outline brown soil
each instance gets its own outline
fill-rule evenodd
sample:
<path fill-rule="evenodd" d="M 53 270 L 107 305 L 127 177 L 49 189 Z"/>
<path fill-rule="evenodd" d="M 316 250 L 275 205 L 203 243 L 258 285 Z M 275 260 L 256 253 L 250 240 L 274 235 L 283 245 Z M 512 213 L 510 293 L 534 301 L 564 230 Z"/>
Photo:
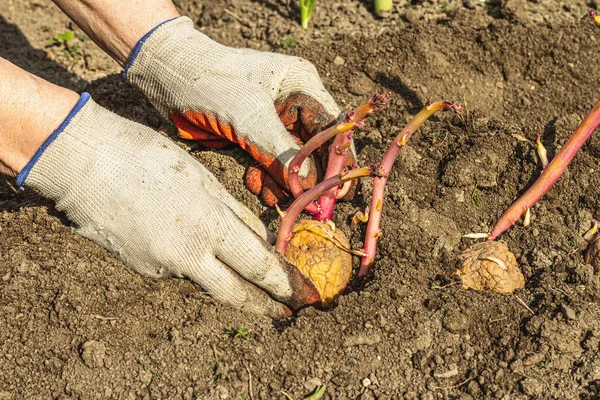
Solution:
<path fill-rule="evenodd" d="M 367 1 L 319 2 L 309 31 L 299 29 L 296 2 L 236 0 L 202 1 L 178 0 L 180 9 L 196 21 L 200 29 L 223 43 L 300 55 L 315 63 L 329 89 L 345 110 L 357 105 L 375 91 L 391 91 L 394 99 L 355 136 L 361 164 L 378 161 L 397 131 L 428 99 L 465 100 L 468 110 L 462 117 L 439 115 L 425 125 L 404 150 L 390 178 L 383 218 L 383 232 L 373 276 L 339 299 L 338 306 L 328 312 L 308 308 L 286 324 L 274 324 L 268 319 L 245 314 L 216 303 L 186 280 L 151 280 L 137 275 L 98 246 L 74 234 L 67 222 L 49 203 L 28 192 L 19 192 L 8 179 L 0 185 L 0 399 L 42 398 L 79 399 L 98 398 L 269 399 L 284 398 L 283 391 L 298 400 L 318 386 L 326 383 L 328 399 L 520 399 L 600 399 L 600 281 L 582 259 L 583 233 L 598 214 L 600 138 L 591 138 L 554 189 L 534 209 L 531 227 L 516 226 L 501 237 L 517 257 L 527 281 L 525 289 L 502 296 L 463 290 L 452 277 L 460 251 L 470 244 L 461 234 L 489 231 L 498 216 L 541 172 L 533 143 L 538 133 L 553 156 L 599 97 L 595 79 L 600 75 L 599 30 L 585 15 L 588 2 L 547 0 L 443 1 L 397 1 L 397 8 L 383 19 L 373 18 Z M 116 112 L 173 135 L 173 127 L 160 117 L 140 94 L 122 82 L 118 67 L 82 35 L 75 39 L 79 52 L 46 45 L 56 34 L 74 28 L 49 0 L 4 0 L 0 6 L 0 55 L 57 84 L 91 92 L 97 101 Z M 242 174 L 250 159 L 238 150 L 216 153 L 182 142 L 241 200 L 275 229 L 278 216 L 242 188 Z M 363 228 L 350 228 L 349 216 L 369 203 L 368 181 L 352 203 L 339 204 L 335 222 L 359 249 Z M 249 328 L 245 338 L 235 338 L 225 330 L 239 326 Z"/>

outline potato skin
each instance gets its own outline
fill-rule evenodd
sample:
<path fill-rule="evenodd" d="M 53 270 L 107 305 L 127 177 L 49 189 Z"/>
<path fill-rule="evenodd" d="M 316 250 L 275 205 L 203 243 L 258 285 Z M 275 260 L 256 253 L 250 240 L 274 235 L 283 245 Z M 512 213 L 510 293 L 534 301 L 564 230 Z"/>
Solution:
<path fill-rule="evenodd" d="M 286 248 L 285 257 L 299 268 L 301 272 L 310 278 L 321 296 L 323 307 L 329 306 L 342 291 L 348 286 L 352 273 L 352 256 L 346 249 L 350 248 L 349 241 L 341 231 L 337 229 L 333 230 L 331 226 L 323 222 L 307 220 L 302 220 L 294 225 L 291 237 Z"/>
<path fill-rule="evenodd" d="M 460 256 L 461 264 L 460 268 L 455 271 L 454 275 L 459 276 L 462 282 L 463 288 L 477 290 L 488 290 L 495 294 L 510 293 L 525 286 L 525 279 L 517 264 L 515 256 L 504 243 L 493 241 L 488 241 L 475 244 L 464 251 Z"/>

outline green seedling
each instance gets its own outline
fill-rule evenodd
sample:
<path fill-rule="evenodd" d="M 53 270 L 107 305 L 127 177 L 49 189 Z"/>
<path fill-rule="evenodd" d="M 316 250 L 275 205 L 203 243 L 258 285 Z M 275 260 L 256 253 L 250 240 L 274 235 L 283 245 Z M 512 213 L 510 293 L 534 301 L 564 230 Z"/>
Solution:
<path fill-rule="evenodd" d="M 311 18 L 315 3 L 315 0 L 301 0 L 299 1 L 300 9 L 301 25 L 303 29 L 307 29 L 310 18 Z"/>
<path fill-rule="evenodd" d="M 72 59 L 81 54 L 80 45 L 76 42 L 71 42 L 75 37 L 75 33 L 72 31 L 65 31 L 67 32 L 57 34 L 55 37 L 49 40 L 49 45 L 52 46 L 62 47 L 63 52 L 67 58 L 71 58 Z M 79 40 L 82 40 L 79 35 Z"/>
<path fill-rule="evenodd" d="M 72 31 L 67 31 L 63 33 L 57 33 L 55 37 L 50 39 L 49 42 L 50 45 L 56 45 L 60 46 L 62 45 L 66 46 L 70 40 L 71 40 L 75 37 L 75 33 Z"/>
<path fill-rule="evenodd" d="M 453 282 L 443 285 L 438 285 L 438 284 L 434 282 L 435 283 L 431 283 L 430 288 L 431 289 L 435 290 L 439 290 L 444 289 L 457 283 L 458 282 Z"/>
<path fill-rule="evenodd" d="M 425 135 L 426 139 L 432 143 L 433 144 L 437 141 L 439 134 L 439 132 L 435 131 L 428 133 Z"/>
<path fill-rule="evenodd" d="M 249 328 L 245 327 L 241 325 L 236 326 L 238 327 L 225 328 L 225 332 L 229 335 L 234 339 L 238 339 L 239 338 L 245 340 L 247 339 L 247 336 L 249 332 Z"/>
<path fill-rule="evenodd" d="M 290 48 L 297 47 L 299 44 L 298 40 L 295 38 L 291 36 L 286 36 L 285 38 L 280 41 L 281 45 L 286 48 Z"/>

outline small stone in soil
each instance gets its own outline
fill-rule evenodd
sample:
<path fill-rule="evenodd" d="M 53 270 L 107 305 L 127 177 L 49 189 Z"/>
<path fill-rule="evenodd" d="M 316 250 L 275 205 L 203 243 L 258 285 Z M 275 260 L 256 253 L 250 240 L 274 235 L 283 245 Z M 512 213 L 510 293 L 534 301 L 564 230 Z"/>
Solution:
<path fill-rule="evenodd" d="M 443 326 L 448 330 L 453 333 L 457 333 L 463 331 L 467 329 L 469 324 L 467 319 L 465 315 L 455 310 L 449 310 L 445 315 L 442 321 Z"/>
<path fill-rule="evenodd" d="M 561 307 L 561 311 L 565 317 L 567 319 L 572 320 L 576 319 L 576 314 L 574 310 L 565 304 L 562 304 Z"/>
<path fill-rule="evenodd" d="M 537 379 L 533 378 L 524 378 L 520 383 L 521 389 L 523 393 L 529 396 L 534 396 L 536 397 L 542 394 L 543 390 L 543 386 Z"/>
<path fill-rule="evenodd" d="M 84 343 L 81 347 L 81 357 L 85 365 L 90 368 L 101 368 L 104 364 L 104 360 L 106 352 L 106 348 L 104 344 L 95 340 L 91 340 Z"/>

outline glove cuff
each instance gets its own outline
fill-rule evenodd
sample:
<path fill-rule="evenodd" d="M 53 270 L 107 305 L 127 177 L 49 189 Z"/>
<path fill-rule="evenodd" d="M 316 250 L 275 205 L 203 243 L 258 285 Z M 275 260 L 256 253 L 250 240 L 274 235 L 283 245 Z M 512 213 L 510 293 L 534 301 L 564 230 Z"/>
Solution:
<path fill-rule="evenodd" d="M 193 85 L 203 65 L 222 57 L 226 48 L 195 29 L 192 20 L 187 17 L 178 17 L 161 24 L 152 30 L 139 41 L 123 74 L 126 81 L 139 89 L 167 119 L 171 110 L 179 110 L 183 106 L 182 99 Z"/>
<path fill-rule="evenodd" d="M 143 36 L 136 44 L 130 56 L 129 60 L 124 69 L 123 74 L 123 79 L 127 82 L 129 82 L 128 77 L 128 72 L 131 67 L 136 60 L 138 55 L 142 49 L 143 46 L 147 39 L 156 31 L 165 25 L 172 21 L 180 19 L 186 17 L 175 17 L 177 18 L 172 18 L 163 22 L 159 24 Z"/>
<path fill-rule="evenodd" d="M 24 189 L 24 185 L 31 171 L 45 151 L 71 123 L 78 114 L 91 98 L 90 94 L 84 91 L 76 104 L 65 119 L 59 126 L 45 141 L 36 152 L 32 158 L 20 172 L 16 178 L 16 183 L 22 191 Z"/>

